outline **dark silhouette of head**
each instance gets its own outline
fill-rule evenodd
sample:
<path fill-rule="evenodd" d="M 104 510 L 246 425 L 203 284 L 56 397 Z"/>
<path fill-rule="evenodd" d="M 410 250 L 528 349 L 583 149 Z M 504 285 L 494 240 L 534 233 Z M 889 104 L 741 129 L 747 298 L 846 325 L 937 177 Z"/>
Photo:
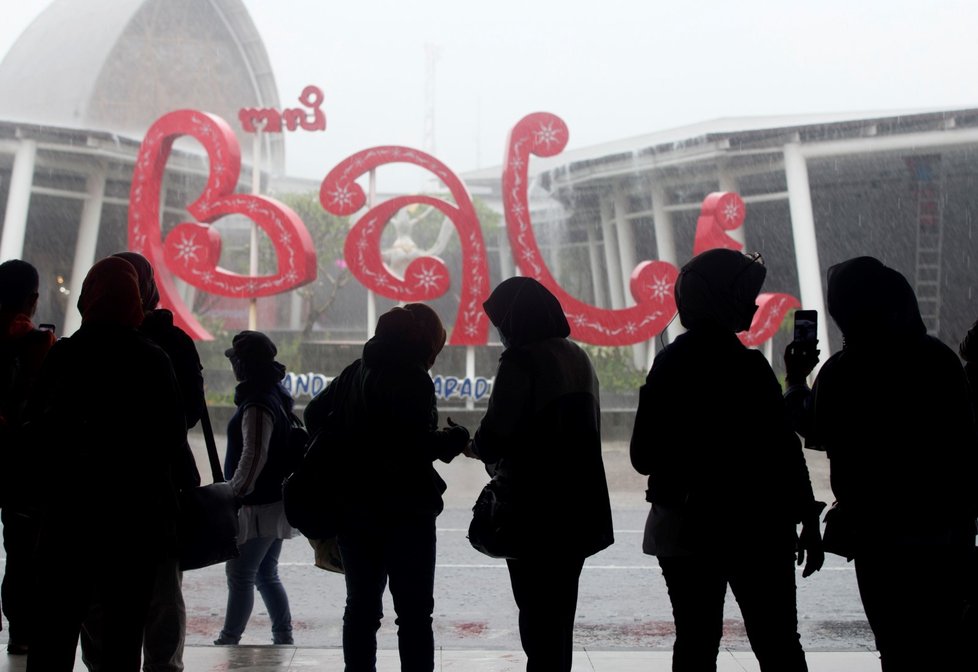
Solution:
<path fill-rule="evenodd" d="M 123 259 L 131 264 L 136 270 L 141 298 L 144 312 L 149 312 L 155 309 L 159 303 L 160 297 L 156 282 L 153 268 L 149 261 L 141 254 L 130 251 L 118 252 L 111 256 Z"/>
<path fill-rule="evenodd" d="M 871 341 L 879 347 L 925 334 L 926 328 L 922 320 L 914 291 L 905 277 L 897 271 L 886 266 L 876 258 L 861 255 L 830 267 L 828 271 L 827 310 L 842 331 L 846 345 Z"/>
<path fill-rule="evenodd" d="M 95 263 L 84 279 L 77 306 L 82 316 L 82 324 L 97 324 L 132 327 L 138 327 L 143 319 L 142 303 L 139 292 L 138 277 L 135 269 L 128 261 L 115 257 L 108 257 Z"/>
<path fill-rule="evenodd" d="M 18 259 L 12 259 L 0 264 L 0 311 L 6 314 L 24 314 L 30 316 L 35 312 L 38 297 L 39 283 L 39 276 L 35 267 L 28 262 Z"/>
<path fill-rule="evenodd" d="M 766 270 L 759 254 L 751 255 L 728 249 L 712 249 L 697 255 L 683 266 L 675 283 L 675 297 L 680 320 L 687 329 L 716 329 L 736 333 L 749 329 L 756 310 L 756 300 L 766 276 Z"/>
<path fill-rule="evenodd" d="M 225 356 L 229 358 L 237 380 L 242 381 L 253 381 L 261 383 L 276 383 L 282 380 L 285 374 L 285 366 L 275 360 L 277 353 L 277 348 L 270 338 L 262 332 L 246 330 L 235 335 L 232 340 L 232 346 L 225 351 Z"/>
<path fill-rule="evenodd" d="M 415 357 L 427 368 L 431 368 L 446 342 L 447 334 L 441 321 L 436 312 L 424 303 L 409 303 L 401 307 L 395 307 L 379 317 L 374 334 L 381 339 L 391 342 L 401 342 L 409 356 Z"/>
<path fill-rule="evenodd" d="M 537 280 L 527 277 L 512 277 L 499 284 L 493 291 L 483 305 L 485 312 L 498 331 L 505 347 L 513 347 L 527 345 L 550 338 L 567 338 L 570 334 L 570 328 L 563 310 L 557 298 Z"/>

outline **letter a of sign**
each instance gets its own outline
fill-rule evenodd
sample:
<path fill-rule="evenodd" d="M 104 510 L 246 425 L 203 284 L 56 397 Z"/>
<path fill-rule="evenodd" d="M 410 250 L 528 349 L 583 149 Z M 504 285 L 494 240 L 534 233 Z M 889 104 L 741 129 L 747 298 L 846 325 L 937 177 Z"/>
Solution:
<path fill-rule="evenodd" d="M 344 258 L 352 274 L 367 288 L 385 297 L 399 301 L 428 301 L 444 294 L 450 286 L 449 271 L 444 262 L 433 256 L 421 256 L 412 260 L 405 269 L 403 278 L 397 276 L 384 264 L 381 254 L 381 237 L 385 226 L 400 210 L 416 203 L 435 207 L 456 226 L 462 252 L 462 281 L 459 306 L 449 343 L 453 345 L 483 345 L 488 339 L 488 320 L 481 306 L 489 294 L 489 274 L 484 242 L 473 204 L 463 184 L 450 169 L 432 156 L 419 150 L 396 146 L 381 146 L 359 152 L 345 159 L 328 173 L 320 187 L 320 200 L 324 210 L 339 216 L 352 215 L 366 204 L 366 195 L 355 180 L 378 166 L 393 163 L 413 164 L 433 173 L 447 186 L 455 202 L 423 195 L 395 197 L 370 208 L 351 229 L 344 246 Z"/>
<path fill-rule="evenodd" d="M 240 174 L 240 147 L 230 125 L 217 116 L 194 110 L 179 110 L 165 115 L 156 121 L 145 136 L 137 158 L 131 189 L 129 215 L 129 248 L 146 256 L 155 268 L 162 306 L 174 311 L 175 323 L 197 340 L 211 340 L 211 336 L 193 315 L 190 307 L 183 303 L 169 273 L 159 272 L 165 268 L 192 285 L 211 293 L 236 298 L 253 298 L 278 294 L 313 281 L 317 274 L 316 254 L 311 237 L 298 215 L 286 205 L 268 197 L 234 193 Z M 162 239 L 160 197 L 165 168 L 174 142 L 182 136 L 191 136 L 202 144 L 208 155 L 210 168 L 204 192 L 185 209 L 199 221 L 179 223 Z M 275 248 L 278 272 L 268 276 L 239 275 L 219 267 L 221 236 L 210 224 L 227 215 L 241 215 L 254 222 L 265 232 Z"/>
<path fill-rule="evenodd" d="M 661 261 L 643 261 L 632 271 L 629 287 L 637 305 L 617 310 L 602 309 L 582 302 L 563 290 L 548 270 L 536 242 L 530 219 L 527 191 L 528 162 L 531 154 L 545 157 L 560 154 L 568 140 L 568 128 L 559 117 L 548 113 L 534 113 L 523 118 L 511 131 L 503 172 L 503 197 L 508 233 L 514 256 L 523 274 L 539 281 L 558 298 L 571 325 L 571 337 L 584 342 L 602 345 L 627 345 L 649 340 L 664 329 L 676 311 L 673 288 L 678 272 L 674 265 Z"/>

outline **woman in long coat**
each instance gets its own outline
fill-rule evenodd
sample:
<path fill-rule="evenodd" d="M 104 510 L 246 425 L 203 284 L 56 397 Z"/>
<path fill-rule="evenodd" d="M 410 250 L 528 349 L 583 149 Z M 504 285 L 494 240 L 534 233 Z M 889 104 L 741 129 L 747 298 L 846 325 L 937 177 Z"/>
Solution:
<path fill-rule="evenodd" d="M 587 353 L 568 339 L 570 328 L 558 300 L 538 280 L 515 276 L 499 284 L 483 306 L 504 344 L 485 416 L 476 432 L 469 452 L 486 464 L 488 471 L 505 484 L 525 530 L 515 555 L 507 560 L 513 592 L 519 611 L 519 630 L 529 670 L 570 670 L 579 579 L 585 559 L 613 543 L 610 503 L 601 450 L 598 382 Z"/>

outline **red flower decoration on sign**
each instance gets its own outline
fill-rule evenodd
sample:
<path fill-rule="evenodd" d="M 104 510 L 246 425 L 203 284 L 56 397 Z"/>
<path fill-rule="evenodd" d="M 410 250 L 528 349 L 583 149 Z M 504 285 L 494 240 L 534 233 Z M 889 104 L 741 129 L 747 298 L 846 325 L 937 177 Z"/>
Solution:
<path fill-rule="evenodd" d="M 711 249 L 722 248 L 740 251 L 744 248 L 740 242 L 725 233 L 735 230 L 743 224 L 746 213 L 746 207 L 740 196 L 733 192 L 715 192 L 708 195 L 703 201 L 694 239 L 694 256 Z M 759 346 L 774 336 L 789 311 L 801 306 L 800 301 L 791 295 L 778 293 L 760 293 L 756 300 L 757 309 L 749 330 L 737 334 L 743 344 L 749 347 Z"/>
<path fill-rule="evenodd" d="M 533 113 L 523 118 L 511 131 L 505 158 L 503 177 L 503 199 L 508 232 L 515 259 L 523 274 L 534 278 L 549 289 L 560 301 L 571 327 L 571 336 L 580 341 L 602 345 L 628 345 L 648 340 L 663 330 L 676 312 L 673 290 L 678 272 L 674 265 L 661 261 L 643 261 L 633 270 L 630 280 L 630 290 L 637 305 L 619 310 L 602 309 L 582 302 L 563 290 L 549 271 L 539 250 L 530 219 L 527 191 L 528 166 L 530 154 L 545 157 L 560 154 L 568 140 L 568 128 L 559 117 L 548 113 Z"/>
<path fill-rule="evenodd" d="M 240 298 L 253 298 L 281 293 L 313 281 L 316 276 L 316 254 L 311 237 L 298 215 L 287 206 L 271 198 L 234 193 L 240 174 L 240 150 L 237 139 L 229 125 L 217 116 L 194 110 L 180 110 L 164 115 L 148 130 L 137 157 L 130 197 L 129 220 L 129 248 L 147 257 L 156 270 L 162 306 L 173 310 L 176 323 L 194 338 L 208 340 L 212 338 L 181 299 L 169 274 L 160 272 L 164 268 L 196 287 L 215 294 Z M 199 198 L 186 208 L 199 222 L 181 222 L 162 240 L 160 197 L 165 168 L 174 142 L 182 136 L 190 136 L 200 142 L 206 150 L 210 164 L 207 185 Z M 278 265 L 276 274 L 269 276 L 240 275 L 220 268 L 221 238 L 217 231 L 207 226 L 220 218 L 232 214 L 243 215 L 257 224 L 269 237 L 275 248 Z"/>
<path fill-rule="evenodd" d="M 450 287 L 449 271 L 444 262 L 434 256 L 420 256 L 408 262 L 402 278 L 391 272 L 381 256 L 381 236 L 386 225 L 401 209 L 414 204 L 426 204 L 439 210 L 455 225 L 460 239 L 463 263 L 460 302 L 453 331 L 448 343 L 455 345 L 481 345 L 487 342 L 489 322 L 481 306 L 489 294 L 489 274 L 484 241 L 475 210 L 467 191 L 456 175 L 437 159 L 421 151 L 399 146 L 382 146 L 362 151 L 347 158 L 330 171 L 321 184 L 319 201 L 327 211 L 339 216 L 352 215 L 366 204 L 366 196 L 355 180 L 379 166 L 392 163 L 410 163 L 432 172 L 447 186 L 455 202 L 422 195 L 395 197 L 370 208 L 351 229 L 344 246 L 344 255 L 348 268 L 363 285 L 382 296 L 402 302 L 428 301 L 444 294 Z"/>

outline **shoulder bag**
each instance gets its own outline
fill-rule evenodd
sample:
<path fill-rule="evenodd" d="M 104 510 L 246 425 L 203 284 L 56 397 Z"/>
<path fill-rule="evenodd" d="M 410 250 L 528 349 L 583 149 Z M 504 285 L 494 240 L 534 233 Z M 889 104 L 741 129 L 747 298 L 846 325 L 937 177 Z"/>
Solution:
<path fill-rule="evenodd" d="M 240 505 L 229 484 L 225 481 L 218 456 L 206 403 L 202 409 L 201 420 L 213 481 L 209 484 L 187 489 L 180 493 L 180 508 L 178 524 L 180 569 L 185 571 L 213 565 L 238 557 L 238 512 Z"/>

